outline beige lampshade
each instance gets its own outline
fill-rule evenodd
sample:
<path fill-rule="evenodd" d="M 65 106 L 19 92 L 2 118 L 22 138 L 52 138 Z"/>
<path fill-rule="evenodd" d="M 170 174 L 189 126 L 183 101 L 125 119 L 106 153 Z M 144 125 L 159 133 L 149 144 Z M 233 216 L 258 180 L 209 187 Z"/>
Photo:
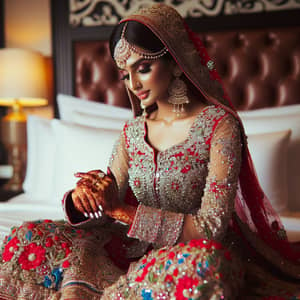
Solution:
<path fill-rule="evenodd" d="M 9 106 L 13 106 L 17 100 L 20 106 L 38 106 L 47 104 L 46 67 L 44 57 L 39 53 L 31 50 L 12 48 L 4 48 L 0 50 L 0 105 Z"/>

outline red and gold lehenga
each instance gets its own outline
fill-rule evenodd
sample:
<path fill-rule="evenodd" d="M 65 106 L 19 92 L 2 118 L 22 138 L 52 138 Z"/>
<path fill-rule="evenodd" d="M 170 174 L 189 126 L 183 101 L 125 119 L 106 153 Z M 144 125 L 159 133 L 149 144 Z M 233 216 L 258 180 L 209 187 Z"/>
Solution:
<path fill-rule="evenodd" d="M 130 227 L 107 219 L 98 221 L 86 219 L 75 211 L 68 192 L 64 198 L 64 206 L 68 222 L 47 220 L 24 223 L 21 227 L 15 228 L 5 240 L 1 250 L 2 258 L 0 265 L 0 299 L 296 299 L 300 291 L 300 254 L 288 241 L 283 227 L 258 184 L 249 153 L 242 125 L 224 90 L 213 64 L 199 40 L 189 29 L 175 10 L 167 6 L 159 4 L 145 9 L 121 21 L 135 20 L 142 23 L 151 29 L 162 41 L 187 77 L 199 90 L 209 103 L 196 117 L 185 140 L 163 151 L 158 151 L 147 141 L 147 123 L 140 113 L 137 99 L 129 92 L 136 118 L 127 121 L 113 151 L 109 167 L 118 184 L 120 197 L 130 204 L 138 206 L 133 223 Z M 193 215 L 194 224 L 203 238 L 185 243 L 178 243 L 186 214 Z"/>

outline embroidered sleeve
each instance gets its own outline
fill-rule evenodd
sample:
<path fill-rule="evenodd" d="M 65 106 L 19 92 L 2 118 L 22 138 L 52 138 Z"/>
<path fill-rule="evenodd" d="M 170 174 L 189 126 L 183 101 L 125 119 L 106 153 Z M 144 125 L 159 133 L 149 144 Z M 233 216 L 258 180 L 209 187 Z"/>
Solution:
<path fill-rule="evenodd" d="M 125 135 L 124 130 L 123 130 L 115 144 L 113 148 L 112 154 L 110 158 L 109 165 L 109 167 L 114 175 L 115 179 L 116 179 L 119 191 L 119 195 L 120 199 L 123 199 L 126 193 L 128 186 L 128 160 L 129 162 L 128 154 L 126 146 Z"/>
<path fill-rule="evenodd" d="M 147 206 L 140 204 L 137 209 L 135 217 L 133 222 L 128 233 L 128 237 L 136 238 L 140 240 L 146 241 L 153 244 L 155 248 L 159 248 L 165 246 L 170 246 L 174 245 L 177 241 L 181 233 L 182 228 L 184 219 L 184 214 L 171 212 Z"/>
<path fill-rule="evenodd" d="M 201 203 L 201 207 L 193 217 L 194 224 L 200 234 L 207 238 L 221 241 L 227 229 L 234 207 L 234 201 L 236 193 L 241 160 L 241 136 L 238 123 L 231 115 L 227 115 L 218 124 L 212 136 L 210 152 L 210 161 L 208 167 L 209 170 Z"/>

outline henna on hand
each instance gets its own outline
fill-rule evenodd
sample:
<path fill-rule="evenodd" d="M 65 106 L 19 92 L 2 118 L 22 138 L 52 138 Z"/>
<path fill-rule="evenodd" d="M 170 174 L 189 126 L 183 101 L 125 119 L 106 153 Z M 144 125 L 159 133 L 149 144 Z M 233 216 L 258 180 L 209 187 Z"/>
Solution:
<path fill-rule="evenodd" d="M 121 208 L 117 209 L 113 212 L 111 217 L 120 222 L 130 225 L 132 224 L 136 213 L 136 207 L 130 205 L 126 205 Z"/>
<path fill-rule="evenodd" d="M 103 189 L 98 189 L 94 186 L 98 179 L 107 176 L 101 171 L 97 170 L 93 170 L 86 173 L 80 172 L 75 174 L 75 176 L 80 178 L 76 185 L 76 187 L 72 194 L 72 198 L 75 208 L 82 213 L 87 217 L 94 218 L 98 218 L 102 216 L 103 210 L 99 210 L 99 204 L 97 199 L 103 197 Z"/>
<path fill-rule="evenodd" d="M 76 188 L 72 195 L 74 206 L 87 217 L 89 216 L 93 218 L 95 213 L 96 219 L 103 214 L 107 215 L 123 223 L 132 224 L 137 209 L 134 206 L 126 205 L 120 201 L 118 194 L 118 189 L 116 181 L 112 173 L 108 169 L 108 175 L 98 170 L 94 170 L 86 173 L 79 172 L 74 175 L 79 178 Z"/>

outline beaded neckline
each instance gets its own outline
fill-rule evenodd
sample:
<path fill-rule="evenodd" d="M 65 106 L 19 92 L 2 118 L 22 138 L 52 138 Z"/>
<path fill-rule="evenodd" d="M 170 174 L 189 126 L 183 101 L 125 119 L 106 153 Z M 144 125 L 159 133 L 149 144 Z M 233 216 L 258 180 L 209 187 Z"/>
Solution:
<path fill-rule="evenodd" d="M 159 150 L 157 149 L 147 141 L 147 133 L 148 135 L 147 127 L 148 129 L 147 124 L 144 118 L 143 117 L 139 117 L 140 124 L 142 129 L 144 139 L 144 142 L 150 150 L 158 154 L 168 152 L 187 143 L 190 139 L 194 130 L 204 113 L 205 113 L 209 110 L 218 106 L 214 105 L 209 105 L 204 108 L 198 113 L 188 131 L 187 137 L 182 141 L 171 146 L 163 150 Z"/>

